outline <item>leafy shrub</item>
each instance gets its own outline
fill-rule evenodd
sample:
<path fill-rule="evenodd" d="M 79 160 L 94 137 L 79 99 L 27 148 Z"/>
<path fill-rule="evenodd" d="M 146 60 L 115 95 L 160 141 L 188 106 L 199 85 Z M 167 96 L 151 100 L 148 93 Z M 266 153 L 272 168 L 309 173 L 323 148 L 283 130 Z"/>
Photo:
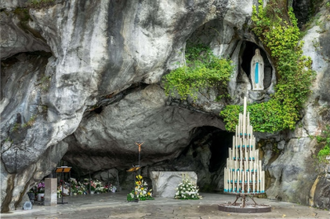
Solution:
<path fill-rule="evenodd" d="M 322 163 L 327 163 L 326 157 L 330 155 L 330 126 L 326 126 L 326 128 L 327 129 L 323 130 L 322 135 L 318 136 L 315 136 L 318 143 L 325 143 L 324 147 L 319 151 L 317 155 L 317 159 Z"/>
<path fill-rule="evenodd" d="M 188 96 L 192 97 L 194 101 L 197 99 L 198 93 L 199 91 L 207 88 L 216 87 L 224 96 L 228 96 L 227 87 L 230 75 L 232 74 L 233 70 L 232 61 L 225 59 L 220 59 L 214 56 L 209 48 L 199 44 L 187 48 L 186 52 L 186 56 L 187 66 L 180 67 L 174 70 L 165 76 L 164 77 L 165 93 L 175 98 L 178 94 L 182 100 L 188 99 Z"/>

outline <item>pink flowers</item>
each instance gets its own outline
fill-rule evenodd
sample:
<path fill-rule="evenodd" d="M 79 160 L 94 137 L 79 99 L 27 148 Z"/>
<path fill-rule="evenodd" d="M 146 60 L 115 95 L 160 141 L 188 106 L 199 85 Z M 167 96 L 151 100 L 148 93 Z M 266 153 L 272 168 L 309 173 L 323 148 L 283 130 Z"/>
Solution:
<path fill-rule="evenodd" d="M 45 188 L 45 186 L 44 182 L 40 182 L 38 185 L 38 189 L 43 188 Z"/>

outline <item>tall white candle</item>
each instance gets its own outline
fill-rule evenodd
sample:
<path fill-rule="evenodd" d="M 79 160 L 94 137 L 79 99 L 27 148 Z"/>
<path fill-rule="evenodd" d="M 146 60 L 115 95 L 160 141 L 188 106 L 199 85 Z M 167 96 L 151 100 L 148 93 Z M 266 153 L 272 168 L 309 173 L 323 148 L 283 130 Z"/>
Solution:
<path fill-rule="evenodd" d="M 242 171 L 242 193 L 244 193 L 245 185 L 245 171 Z"/>
<path fill-rule="evenodd" d="M 239 125 L 238 130 L 239 134 L 238 132 L 239 136 L 241 133 L 242 119 L 242 117 L 240 113 L 239 116 L 239 122 L 238 127 Z"/>
<path fill-rule="evenodd" d="M 248 152 L 246 145 L 247 147 L 247 140 L 245 140 L 245 160 L 248 160 L 248 153 L 247 150 Z"/>
<path fill-rule="evenodd" d="M 262 184 L 261 180 L 262 174 L 262 162 L 263 161 L 259 160 L 259 170 L 258 168 L 260 175 L 260 186 L 259 184 L 260 188 L 260 193 L 262 189 Z"/>
<path fill-rule="evenodd" d="M 240 181 L 240 171 L 237 171 L 237 177 L 238 175 L 237 184 L 237 192 L 239 192 L 239 187 L 240 189 L 239 185 Z"/>
<path fill-rule="evenodd" d="M 242 115 L 242 136 L 244 136 L 245 128 L 245 117 L 246 116 Z"/>
<path fill-rule="evenodd" d="M 255 172 L 253 172 L 252 177 L 253 193 L 255 193 L 255 183 L 256 185 L 255 180 Z"/>
<path fill-rule="evenodd" d="M 253 135 L 250 139 L 250 148 L 252 152 L 254 149 L 254 147 L 252 147 L 253 143 Z"/>
<path fill-rule="evenodd" d="M 234 174 L 233 177 L 232 191 L 233 192 L 235 192 L 236 185 L 235 181 L 236 177 L 236 172 L 232 173 Z"/>
<path fill-rule="evenodd" d="M 250 173 L 249 175 L 250 171 L 246 172 L 247 174 L 247 193 L 251 192 L 250 191 Z"/>
<path fill-rule="evenodd" d="M 231 151 L 231 148 L 228 148 L 229 158 L 231 161 L 233 159 Z"/>
<path fill-rule="evenodd" d="M 253 184 L 252 176 L 252 172 L 250 171 L 249 170 L 250 182 L 251 183 Z M 252 189 L 253 188 L 249 189 L 252 190 Z M 251 186 L 251 185 L 250 184 L 250 186 Z"/>
<path fill-rule="evenodd" d="M 261 191 L 263 191 L 263 185 L 264 183 L 263 184 L 264 180 L 263 176 L 264 178 L 263 173 L 265 171 L 261 171 Z"/>
<path fill-rule="evenodd" d="M 243 114 L 241 114 L 241 134 L 243 134 Z"/>
<path fill-rule="evenodd" d="M 250 148 L 249 146 L 250 152 L 250 156 L 252 160 L 252 153 L 251 153 L 253 150 L 251 146 L 251 139 L 250 137 L 249 142 Z"/>
<path fill-rule="evenodd" d="M 260 192 L 259 186 L 260 174 L 259 169 L 257 172 L 257 192 Z"/>
<path fill-rule="evenodd" d="M 229 193 L 230 181 L 230 171 L 227 167 L 227 190 Z"/>
<path fill-rule="evenodd" d="M 226 166 L 224 169 L 224 191 L 227 192 L 228 186 L 227 175 L 228 175 Z"/>

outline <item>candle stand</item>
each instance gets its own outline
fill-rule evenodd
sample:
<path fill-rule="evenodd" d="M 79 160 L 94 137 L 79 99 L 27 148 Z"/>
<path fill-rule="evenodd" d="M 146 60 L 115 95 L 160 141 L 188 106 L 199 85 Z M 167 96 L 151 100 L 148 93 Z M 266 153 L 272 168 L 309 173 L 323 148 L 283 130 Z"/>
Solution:
<path fill-rule="evenodd" d="M 219 210 L 228 212 L 245 213 L 249 213 L 270 212 L 272 208 L 268 205 L 260 205 L 255 202 L 253 198 L 254 197 L 265 193 L 265 173 L 262 169 L 262 163 L 259 159 L 259 150 L 255 148 L 256 142 L 255 138 L 253 135 L 253 128 L 250 124 L 250 118 L 249 113 L 246 112 L 246 96 L 244 99 L 244 109 L 243 114 L 239 113 L 239 122 L 236 128 L 235 136 L 233 136 L 233 147 L 229 149 L 229 156 L 227 159 L 226 166 L 224 169 L 224 192 L 230 194 L 236 195 L 236 199 L 233 203 L 229 202 L 218 206 Z M 250 198 L 253 202 L 253 204 L 247 203 L 247 198 Z M 243 203 L 236 203 L 240 198 Z"/>

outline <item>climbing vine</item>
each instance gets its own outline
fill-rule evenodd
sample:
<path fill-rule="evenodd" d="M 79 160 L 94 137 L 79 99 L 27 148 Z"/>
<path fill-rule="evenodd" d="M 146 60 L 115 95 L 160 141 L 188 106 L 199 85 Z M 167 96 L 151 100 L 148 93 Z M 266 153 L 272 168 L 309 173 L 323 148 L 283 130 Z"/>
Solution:
<path fill-rule="evenodd" d="M 318 143 L 325 143 L 324 147 L 319 151 L 316 157 L 320 163 L 327 163 L 326 157 L 330 155 L 330 127 L 328 124 L 324 130 L 323 130 L 321 135 L 317 136 L 310 136 L 313 138 L 315 137 Z"/>
<path fill-rule="evenodd" d="M 198 93 L 201 90 L 213 87 L 217 87 L 221 94 L 228 95 L 227 88 L 229 78 L 233 71 L 233 67 L 231 61 L 227 59 L 220 59 L 213 55 L 211 50 L 207 47 L 203 45 L 200 44 L 187 47 L 185 56 L 187 64 L 186 66 L 180 67 L 174 70 L 165 76 L 164 77 L 164 83 L 165 91 L 166 95 L 169 95 L 175 97 L 179 95 L 182 100 L 187 99 L 189 95 L 194 101 L 197 99 Z"/>
<path fill-rule="evenodd" d="M 250 119 L 255 131 L 272 133 L 278 131 L 286 129 L 294 129 L 297 121 L 301 118 L 300 111 L 310 92 L 310 88 L 314 74 L 311 66 L 312 62 L 311 58 L 303 55 L 302 49 L 303 43 L 299 43 L 300 30 L 297 26 L 297 20 L 294 15 L 292 8 L 286 9 L 286 5 L 280 5 L 287 1 L 271 0 L 264 9 L 263 7 L 262 0 L 259 0 L 259 5 L 257 9 L 254 5 L 252 19 L 253 23 L 252 30 L 261 41 L 266 49 L 270 54 L 277 73 L 277 84 L 275 88 L 275 93 L 269 101 L 262 103 L 249 105 L 248 109 L 251 115 Z M 238 113 L 243 110 L 241 106 L 233 105 L 228 105 L 220 114 L 226 123 L 226 130 L 234 131 L 237 123 Z"/>

